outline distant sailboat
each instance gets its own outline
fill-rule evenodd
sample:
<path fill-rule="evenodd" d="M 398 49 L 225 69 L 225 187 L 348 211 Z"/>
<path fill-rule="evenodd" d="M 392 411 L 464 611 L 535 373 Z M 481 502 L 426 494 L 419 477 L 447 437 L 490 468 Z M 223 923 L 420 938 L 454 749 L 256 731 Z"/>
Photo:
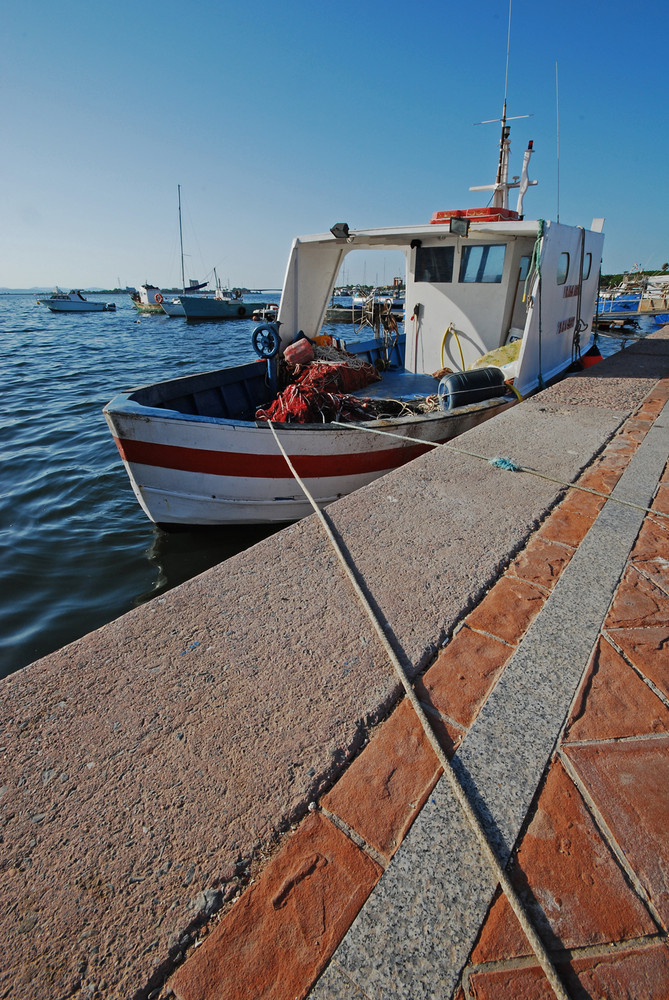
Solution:
<path fill-rule="evenodd" d="M 187 292 L 192 293 L 206 287 L 207 281 L 200 283 L 190 278 L 188 290 L 186 289 L 184 267 L 184 258 L 182 228 L 180 185 L 178 185 L 178 210 L 180 241 L 182 290 L 184 294 Z M 175 297 L 170 302 L 162 301 L 162 310 L 169 316 L 185 316 L 185 311 L 179 297 Z"/>

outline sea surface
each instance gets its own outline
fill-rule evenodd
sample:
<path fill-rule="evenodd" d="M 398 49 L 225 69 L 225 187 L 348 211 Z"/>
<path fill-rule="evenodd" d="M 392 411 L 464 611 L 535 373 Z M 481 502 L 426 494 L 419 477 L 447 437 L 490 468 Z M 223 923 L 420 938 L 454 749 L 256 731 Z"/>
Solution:
<path fill-rule="evenodd" d="M 272 528 L 226 528 L 166 533 L 152 525 L 139 507 L 101 410 L 117 392 L 135 386 L 254 359 L 251 337 L 255 324 L 251 319 L 187 324 L 183 318 L 138 314 L 127 295 L 92 295 L 86 297 L 116 302 L 116 313 L 53 314 L 32 294 L 0 294 L 0 453 L 2 460 L 0 483 L 0 676 L 4 676 L 55 650 L 271 534 Z M 629 338 L 600 338 L 600 349 L 607 355 L 627 346 Z M 354 340 L 353 328 L 344 326 L 337 334 Z M 246 299 L 277 300 L 277 292 Z"/>

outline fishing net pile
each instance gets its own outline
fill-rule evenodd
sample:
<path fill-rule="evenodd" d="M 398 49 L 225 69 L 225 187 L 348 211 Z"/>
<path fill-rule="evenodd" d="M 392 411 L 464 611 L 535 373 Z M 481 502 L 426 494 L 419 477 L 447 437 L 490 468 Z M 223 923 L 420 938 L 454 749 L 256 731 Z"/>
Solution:
<path fill-rule="evenodd" d="M 344 422 L 375 419 L 376 414 L 370 401 L 349 394 L 382 378 L 373 365 L 343 351 L 330 347 L 316 347 L 314 360 L 305 365 L 285 365 L 283 374 L 286 386 L 268 408 L 256 410 L 256 419 L 292 423 L 315 423 L 337 421 Z"/>

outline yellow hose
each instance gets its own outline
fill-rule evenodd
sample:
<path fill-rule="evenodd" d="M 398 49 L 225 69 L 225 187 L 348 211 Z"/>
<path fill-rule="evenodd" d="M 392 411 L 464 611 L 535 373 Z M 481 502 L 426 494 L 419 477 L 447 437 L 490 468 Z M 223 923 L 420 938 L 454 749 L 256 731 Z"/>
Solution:
<path fill-rule="evenodd" d="M 461 370 L 464 371 L 465 367 L 464 358 L 460 340 L 456 331 L 453 323 L 451 323 L 445 332 L 441 346 L 441 359 L 442 369 L 444 366 L 444 349 L 448 335 L 452 333 L 456 340 L 461 358 Z"/>

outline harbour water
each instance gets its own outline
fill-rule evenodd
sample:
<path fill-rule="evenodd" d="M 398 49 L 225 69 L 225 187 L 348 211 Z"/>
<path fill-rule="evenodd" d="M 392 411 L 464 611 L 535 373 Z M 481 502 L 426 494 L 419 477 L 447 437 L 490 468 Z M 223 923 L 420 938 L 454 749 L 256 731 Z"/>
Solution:
<path fill-rule="evenodd" d="M 272 529 L 260 527 L 165 533 L 151 524 L 138 506 L 101 410 L 117 391 L 133 386 L 253 359 L 251 320 L 188 324 L 182 319 L 136 313 L 127 295 L 88 296 L 116 302 L 116 313 L 52 314 L 31 295 L 0 295 L 1 366 L 0 371 L 0 442 L 2 458 L 0 497 L 0 676 L 4 676 L 92 630 L 265 537 Z M 623 348 L 629 339 L 601 337 L 600 348 L 606 355 Z M 352 327 L 342 327 L 337 334 L 354 339 Z M 276 301 L 276 292 L 264 297 Z"/>

